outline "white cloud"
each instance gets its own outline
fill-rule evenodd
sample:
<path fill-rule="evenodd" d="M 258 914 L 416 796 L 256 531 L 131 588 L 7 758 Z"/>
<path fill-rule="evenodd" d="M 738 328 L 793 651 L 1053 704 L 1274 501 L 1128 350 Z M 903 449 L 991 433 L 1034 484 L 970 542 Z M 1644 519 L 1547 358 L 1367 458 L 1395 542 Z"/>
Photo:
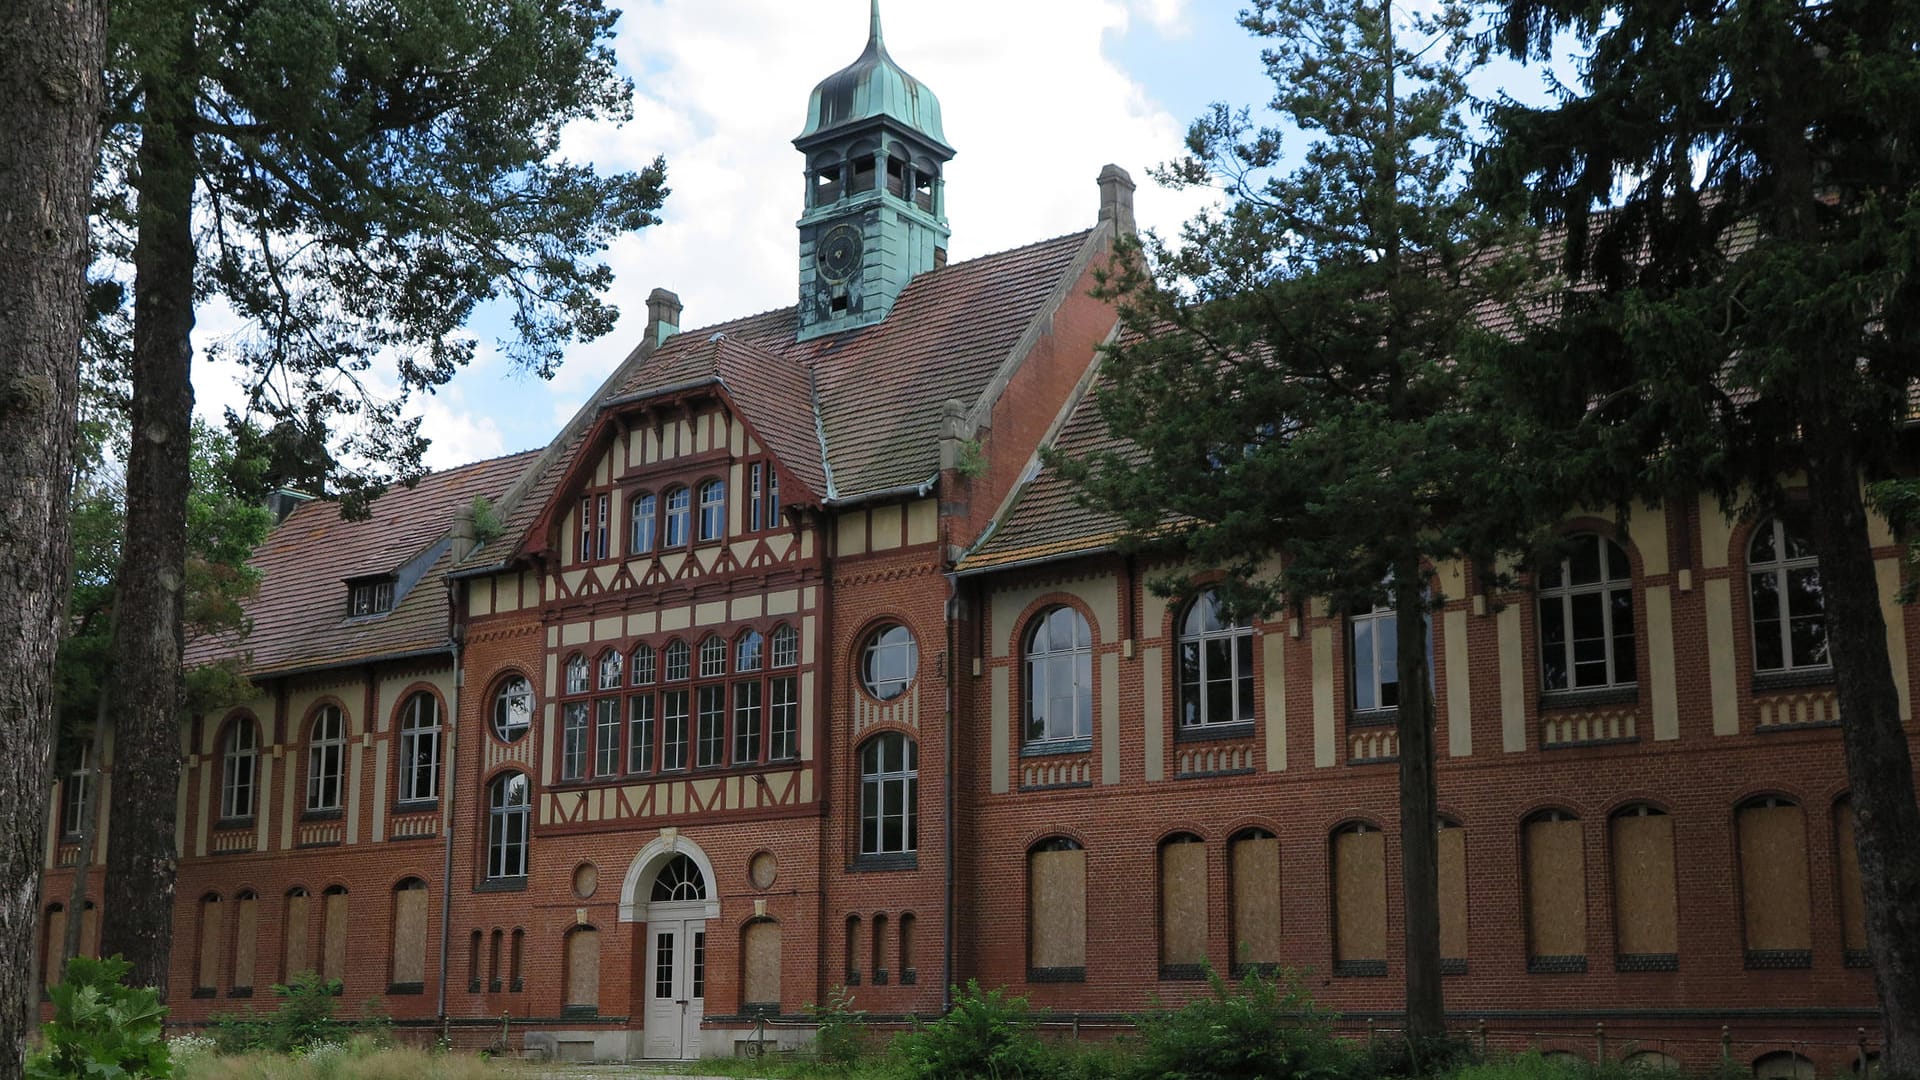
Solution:
<path fill-rule="evenodd" d="M 1159 33 L 1169 36 L 1184 36 L 1189 32 L 1186 20 L 1188 0 L 1133 0 L 1135 9 L 1149 21 Z"/>

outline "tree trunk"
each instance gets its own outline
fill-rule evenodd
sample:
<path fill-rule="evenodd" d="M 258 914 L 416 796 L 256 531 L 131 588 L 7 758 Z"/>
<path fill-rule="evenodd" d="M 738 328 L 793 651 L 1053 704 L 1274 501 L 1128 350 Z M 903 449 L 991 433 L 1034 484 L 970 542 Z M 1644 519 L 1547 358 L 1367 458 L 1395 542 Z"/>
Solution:
<path fill-rule="evenodd" d="M 1434 741 L 1435 718 L 1428 670 L 1425 581 L 1417 558 L 1405 558 L 1397 565 L 1393 587 L 1396 618 L 1397 676 L 1399 693 L 1396 727 L 1400 796 L 1400 833 L 1406 969 L 1406 1035 L 1418 1069 L 1423 1045 L 1446 1034 L 1440 968 L 1437 793 Z"/>
<path fill-rule="evenodd" d="M 1886 630 L 1856 460 L 1842 449 L 1848 435 L 1826 436 L 1808 424 L 1809 539 L 1817 555 L 1838 698 L 1870 952 L 1881 1003 L 1886 1048 L 1882 1075 L 1920 1077 L 1920 849 L 1912 841 L 1920 832 L 1920 815 L 1908 742 L 1899 715 L 1898 694 L 1886 641 Z"/>
<path fill-rule="evenodd" d="M 190 78 L 154 75 L 142 89 L 146 109 L 135 184 L 138 198 L 132 367 L 131 446 L 127 466 L 126 538 L 117 594 L 112 656 L 115 662 L 116 756 L 104 896 L 102 953 L 120 954 L 132 964 L 131 981 L 166 991 L 170 955 L 173 895 L 176 873 L 175 808 L 181 769 L 183 594 L 186 553 L 185 510 L 190 488 L 191 371 L 195 254 L 191 220 L 195 174 Z M 189 28 L 179 64 L 188 65 L 192 47 Z"/>
<path fill-rule="evenodd" d="M 22 1075 L 31 1014 L 37 1012 L 38 990 L 29 982 L 39 909 L 47 807 L 46 767 L 53 727 L 52 669 L 67 606 L 70 551 L 68 519 L 91 193 L 100 135 L 105 6 L 101 0 L 13 0 L 0 13 L 0 169 L 0 339 L 7 343 L 7 360 L 0 367 L 0 608 L 9 614 L 0 623 L 0 1078 Z"/>

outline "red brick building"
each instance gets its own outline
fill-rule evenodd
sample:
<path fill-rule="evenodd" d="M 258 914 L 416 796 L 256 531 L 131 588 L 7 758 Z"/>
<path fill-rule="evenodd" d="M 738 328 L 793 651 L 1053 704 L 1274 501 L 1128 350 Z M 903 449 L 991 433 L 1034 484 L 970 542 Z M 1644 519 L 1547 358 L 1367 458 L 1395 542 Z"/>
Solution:
<path fill-rule="evenodd" d="M 1223 622 L 1206 599 L 1176 610 L 1143 587 L 1154 567 L 1114 551 L 1114 524 L 1077 507 L 1037 453 L 1107 441 L 1087 393 L 1116 319 L 1088 290 L 1117 233 L 1132 229 L 1131 180 L 1105 170 L 1092 229 L 948 266 L 939 103 L 888 57 L 876 18 L 866 54 L 816 89 L 799 147 L 808 159 L 798 307 L 684 332 L 679 298 L 656 290 L 640 344 L 547 448 L 437 474 L 376 501 L 372 521 L 348 524 L 324 504 L 296 508 L 263 547 L 250 640 L 200 643 L 196 660 L 246 649 L 258 699 L 184 726 L 172 1007 L 183 1023 L 238 1009 L 303 969 L 342 979 L 349 1002 L 376 996 L 397 1021 L 485 1044 L 508 1016 L 511 1045 L 599 1059 L 727 1054 L 768 1019 L 767 1038 L 804 1040 L 804 1007 L 843 983 L 876 1018 L 939 1013 L 952 983 L 1008 984 L 1067 1019 L 1097 1021 L 1201 991 L 1204 966 L 1301 968 L 1321 1004 L 1390 1026 L 1401 996 L 1393 709 L 1390 615 L 1342 615 L 1310 601 L 1252 626 Z M 1874 1005 L 1817 580 L 1786 522 L 1731 524 L 1705 503 L 1641 508 L 1624 534 L 1602 517 L 1567 522 L 1575 555 L 1513 594 L 1489 593 L 1459 566 L 1444 566 L 1432 641 L 1441 753 L 1443 937 L 1448 1008 L 1464 1027 L 1618 1033 L 1611 1052 L 1708 1060 L 1731 1029 L 1734 1054 L 1768 1073 L 1845 1066 Z M 1912 615 L 1892 601 L 1901 552 L 1885 532 L 1877 539 L 1903 714 L 1910 715 Z M 46 896 L 66 896 L 76 783 L 53 792 Z M 44 934 L 55 943 L 68 913 L 52 903 Z"/>

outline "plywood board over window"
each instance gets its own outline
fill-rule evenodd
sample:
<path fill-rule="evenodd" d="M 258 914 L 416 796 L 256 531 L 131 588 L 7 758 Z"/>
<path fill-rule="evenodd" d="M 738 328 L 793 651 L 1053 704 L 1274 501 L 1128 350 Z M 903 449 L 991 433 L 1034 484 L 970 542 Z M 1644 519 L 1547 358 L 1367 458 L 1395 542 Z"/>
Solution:
<path fill-rule="evenodd" d="M 334 886 L 323 895 L 322 964 L 321 975 L 324 980 L 344 979 L 349 931 L 349 898 L 345 887 Z"/>
<path fill-rule="evenodd" d="M 225 935 L 224 907 L 221 897 L 216 894 L 209 894 L 201 899 L 199 951 L 196 967 L 195 990 L 212 990 L 217 987 L 221 964 L 223 939 Z"/>
<path fill-rule="evenodd" d="M 1611 821 L 1611 850 L 1615 910 L 1617 966 L 1625 970 L 1660 970 L 1676 966 L 1678 949 L 1675 874 L 1671 817 L 1651 807 L 1633 807 L 1616 814 Z"/>
<path fill-rule="evenodd" d="M 1386 883 L 1384 834 L 1368 825 L 1350 825 L 1336 833 L 1333 840 L 1334 941 L 1336 975 L 1384 975 L 1386 971 Z"/>
<path fill-rule="evenodd" d="M 1237 836 L 1229 846 L 1230 871 L 1232 876 L 1231 925 L 1235 964 L 1277 964 L 1280 959 L 1280 939 L 1282 916 L 1280 897 L 1280 841 L 1263 830 L 1254 830 Z"/>
<path fill-rule="evenodd" d="M 743 958 L 742 1001 L 746 1008 L 778 1012 L 781 1001 L 781 930 L 779 924 L 770 920 L 760 920 L 750 923 L 745 930 L 742 950 Z"/>
<path fill-rule="evenodd" d="M 1842 938 L 1847 966 L 1866 966 L 1870 961 L 1867 954 L 1864 901 L 1856 846 L 1854 813 L 1850 800 L 1843 799 L 1834 806 L 1835 859 L 1839 905 L 1842 922 Z"/>
<path fill-rule="evenodd" d="M 257 896 L 251 892 L 241 894 L 236 905 L 233 972 L 231 986 L 236 991 L 248 991 L 254 986 L 256 968 L 259 903 Z"/>
<path fill-rule="evenodd" d="M 566 1006 L 571 1009 L 597 1009 L 598 1003 L 600 948 L 599 933 L 595 928 L 582 926 L 575 928 L 568 934 L 565 953 L 566 973 Z"/>
<path fill-rule="evenodd" d="M 1197 837 L 1183 836 L 1164 841 L 1160 849 L 1161 977 L 1202 977 L 1207 956 L 1208 910 L 1206 881 L 1207 871 L 1206 847 Z"/>
<path fill-rule="evenodd" d="M 1458 824 L 1442 820 L 1438 834 L 1438 854 L 1440 954 L 1443 960 L 1464 963 L 1468 955 L 1467 922 L 1468 898 L 1466 868 L 1465 831 Z"/>
<path fill-rule="evenodd" d="M 1084 977 L 1085 957 L 1085 851 L 1071 841 L 1051 841 L 1034 850 L 1029 856 L 1029 950 L 1030 978 L 1037 980 L 1076 980 Z"/>
<path fill-rule="evenodd" d="M 56 904 L 47 910 L 44 926 L 44 939 L 42 947 L 42 964 L 41 975 L 43 987 L 49 989 L 58 984 L 63 976 L 63 954 L 66 919 L 66 912 L 62 906 Z"/>
<path fill-rule="evenodd" d="M 1576 972 L 1586 970 L 1586 895 L 1582 822 L 1562 812 L 1550 811 L 1531 818 L 1525 829 L 1529 969 L 1538 973 Z"/>
<path fill-rule="evenodd" d="M 1809 889 L 1804 814 L 1798 805 L 1784 798 L 1766 797 L 1743 804 L 1737 815 L 1744 922 L 1748 967 L 1805 967 L 1811 964 L 1811 939 L 1809 919 Z"/>
<path fill-rule="evenodd" d="M 418 878 L 405 880 L 395 889 L 394 903 L 392 955 L 392 982 L 394 990 L 402 992 L 416 990 L 424 985 L 429 896 L 426 884 Z"/>
<path fill-rule="evenodd" d="M 309 954 L 309 907 L 310 899 L 305 889 L 296 889 L 288 893 L 285 902 L 284 934 L 285 948 L 285 966 L 281 976 L 289 983 L 295 975 L 312 970 Z"/>

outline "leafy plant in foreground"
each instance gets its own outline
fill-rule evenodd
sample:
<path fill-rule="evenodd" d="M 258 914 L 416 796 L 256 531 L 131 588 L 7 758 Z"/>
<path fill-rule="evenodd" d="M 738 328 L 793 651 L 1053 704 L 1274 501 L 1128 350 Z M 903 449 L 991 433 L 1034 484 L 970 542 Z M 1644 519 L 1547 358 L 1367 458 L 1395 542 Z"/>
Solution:
<path fill-rule="evenodd" d="M 1252 970 L 1238 982 L 1231 982 L 1210 968 L 1207 974 L 1212 993 L 1175 1009 L 1145 1013 L 1134 1018 L 1139 1032 L 1139 1051 L 1130 1072 L 1140 1080 L 1329 1080 L 1348 1075 L 1356 1061 L 1351 1046 L 1333 1035 L 1329 1014 L 1318 1010 L 1295 976 L 1288 973 L 1269 976 Z"/>
<path fill-rule="evenodd" d="M 77 956 L 68 963 L 65 981 L 49 991 L 55 1006 L 54 1017 L 42 1029 L 46 1049 L 29 1060 L 26 1074 L 32 1080 L 85 1077 L 100 1080 L 170 1078 L 171 1065 L 162 1027 L 167 1010 L 154 989 L 125 986 L 122 981 L 132 965 L 118 957 L 101 960 Z"/>
<path fill-rule="evenodd" d="M 1039 1016 L 1029 1006 L 1027 999 L 1000 988 L 982 993 L 977 981 L 969 981 L 964 991 L 956 991 L 949 1014 L 900 1038 L 897 1045 L 907 1064 L 909 1074 L 922 1080 L 973 1080 L 977 1078 L 1001 1079 L 1049 1076 L 1054 1070 L 1054 1058 L 1033 1030 Z"/>

